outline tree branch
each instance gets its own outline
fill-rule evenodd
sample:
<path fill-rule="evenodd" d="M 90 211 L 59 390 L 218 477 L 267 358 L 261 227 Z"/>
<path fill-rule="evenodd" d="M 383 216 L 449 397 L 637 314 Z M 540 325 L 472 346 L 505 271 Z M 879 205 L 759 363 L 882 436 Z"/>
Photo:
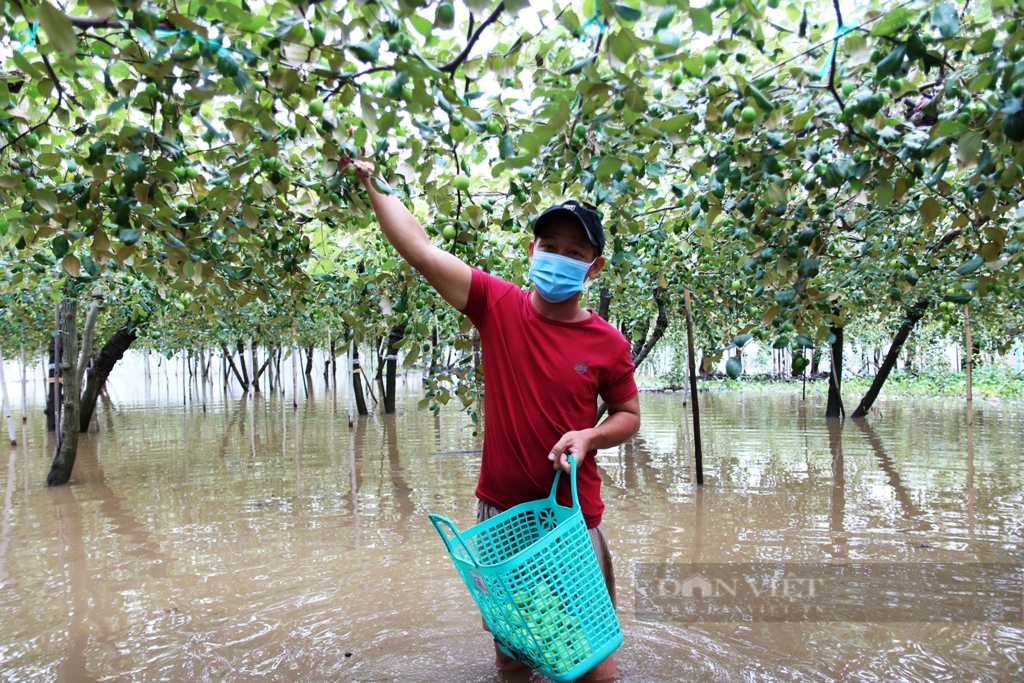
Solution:
<path fill-rule="evenodd" d="M 443 66 L 439 67 L 439 71 L 451 74 L 466 60 L 475 44 L 479 39 L 485 29 L 498 18 L 498 16 L 505 10 L 504 2 L 500 2 L 488 18 L 483 21 L 477 30 L 469 40 L 464 50 L 451 61 Z"/>
<path fill-rule="evenodd" d="M 837 19 L 837 34 L 834 39 L 835 43 L 831 56 L 830 63 L 830 71 L 828 84 L 828 88 L 840 107 L 841 112 L 845 106 L 835 87 L 836 61 L 838 53 L 838 43 L 842 36 L 840 32 L 843 26 L 843 21 L 839 4 L 839 0 L 833 0 L 833 4 Z"/>

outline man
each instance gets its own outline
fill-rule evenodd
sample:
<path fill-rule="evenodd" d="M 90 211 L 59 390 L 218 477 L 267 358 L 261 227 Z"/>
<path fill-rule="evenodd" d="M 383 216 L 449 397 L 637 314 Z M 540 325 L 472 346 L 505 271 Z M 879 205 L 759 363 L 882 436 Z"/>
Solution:
<path fill-rule="evenodd" d="M 485 374 L 485 439 L 478 483 L 478 523 L 518 504 L 548 496 L 556 469 L 569 470 L 567 455 L 574 454 L 578 465 L 578 493 L 583 513 L 610 595 L 615 601 L 614 576 L 601 520 L 604 506 L 600 496 L 601 481 L 593 456 L 597 449 L 619 446 L 633 436 L 640 426 L 639 402 L 628 341 L 594 312 L 578 305 L 585 281 L 595 279 L 605 264 L 603 227 L 597 214 L 572 200 L 547 209 L 537 219 L 528 252 L 535 290 L 529 292 L 468 266 L 455 256 L 434 245 L 418 221 L 396 197 L 378 192 L 372 181 L 373 167 L 365 161 L 344 161 L 353 166 L 367 192 L 384 235 L 409 264 L 418 270 L 447 302 L 470 318 L 480 333 Z M 605 680 L 618 672 L 611 656 L 586 675 L 586 680 Z M 504 671 L 525 667 L 496 648 L 496 666 Z M 608 404 L 609 418 L 594 427 L 598 396 Z M 557 493 L 560 504 L 570 505 L 567 477 Z"/>

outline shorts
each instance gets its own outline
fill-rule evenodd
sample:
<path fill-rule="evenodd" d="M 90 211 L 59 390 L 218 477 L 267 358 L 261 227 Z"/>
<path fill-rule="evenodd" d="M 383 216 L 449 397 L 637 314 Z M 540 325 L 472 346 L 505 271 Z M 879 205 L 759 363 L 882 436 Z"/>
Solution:
<path fill-rule="evenodd" d="M 612 558 L 606 540 L 602 523 L 597 526 L 588 530 L 593 547 L 613 605 L 616 606 L 615 580 L 612 563 Z M 478 499 L 476 519 L 478 524 L 501 513 L 499 509 Z M 485 622 L 484 629 L 489 631 Z"/>

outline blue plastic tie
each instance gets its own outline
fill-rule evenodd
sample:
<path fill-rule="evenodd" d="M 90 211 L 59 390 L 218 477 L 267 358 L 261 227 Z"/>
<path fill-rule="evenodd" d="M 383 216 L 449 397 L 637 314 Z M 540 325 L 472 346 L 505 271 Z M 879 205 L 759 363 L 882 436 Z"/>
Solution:
<path fill-rule="evenodd" d="M 828 74 L 835 57 L 839 40 L 846 34 L 851 32 L 857 28 L 855 25 L 848 26 L 841 24 L 837 27 L 833 40 L 829 58 L 823 66 L 819 74 L 819 79 L 824 79 Z"/>
<path fill-rule="evenodd" d="M 20 54 L 24 52 L 25 48 L 36 41 L 39 25 L 38 23 L 33 23 L 30 27 L 30 33 L 28 41 L 24 42 L 17 50 Z"/>

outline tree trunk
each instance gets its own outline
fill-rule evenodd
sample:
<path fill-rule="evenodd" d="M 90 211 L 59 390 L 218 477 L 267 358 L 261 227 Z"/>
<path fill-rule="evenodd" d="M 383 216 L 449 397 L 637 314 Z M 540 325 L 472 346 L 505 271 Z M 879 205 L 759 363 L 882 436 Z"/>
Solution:
<path fill-rule="evenodd" d="M 239 361 L 241 368 L 242 375 L 240 380 L 243 386 L 243 390 L 247 392 L 250 385 L 249 376 L 245 359 L 245 346 L 240 338 L 237 342 L 237 352 L 239 356 Z"/>
<path fill-rule="evenodd" d="M 84 379 L 84 375 L 91 360 L 93 345 L 93 336 L 95 325 L 103 299 L 98 290 L 93 292 L 92 299 L 88 310 L 83 328 L 81 349 L 78 360 L 78 373 L 77 378 L 78 386 L 82 386 Z"/>
<path fill-rule="evenodd" d="M 78 301 L 66 290 L 64 299 L 59 308 L 62 375 L 64 379 L 64 387 L 59 428 L 59 438 L 47 479 L 47 486 L 59 486 L 67 483 L 70 478 L 77 452 L 78 438 L 80 424 L 79 415 L 80 399 L 78 383 L 78 345 L 76 323 Z"/>
<path fill-rule="evenodd" d="M 831 368 L 825 418 L 838 418 L 846 414 L 842 401 L 841 390 L 843 363 L 844 328 L 835 326 L 832 330 L 836 340 L 831 346 Z"/>
<path fill-rule="evenodd" d="M 609 287 L 603 286 L 600 289 L 600 293 L 598 315 L 607 322 L 610 304 L 612 297 Z"/>
<path fill-rule="evenodd" d="M 929 302 L 922 298 L 906 311 L 906 318 L 897 333 L 869 389 L 853 414 L 854 419 L 863 418 L 870 409 L 894 366 L 902 347 L 913 328 L 923 316 L 929 306 Z"/>
<path fill-rule="evenodd" d="M 362 387 L 362 369 L 360 365 L 359 358 L 358 345 L 353 343 L 353 355 L 352 359 L 353 363 L 351 379 L 358 415 L 365 416 L 369 414 L 367 409 Z"/>
<path fill-rule="evenodd" d="M 243 392 L 247 392 L 248 388 L 247 377 L 243 378 L 243 376 L 240 372 L 234 361 L 233 355 L 223 343 L 221 346 L 223 356 L 226 360 L 232 372 L 241 385 Z M 242 360 L 244 368 L 244 357 Z"/>
<path fill-rule="evenodd" d="M 56 342 L 54 338 L 51 338 L 47 353 L 48 359 L 47 365 L 44 365 L 48 382 L 46 386 L 46 406 L 44 412 L 46 419 L 46 432 L 56 432 L 56 411 L 55 404 L 61 400 L 60 383 L 55 361 L 55 352 Z"/>
<path fill-rule="evenodd" d="M 267 369 L 273 358 L 274 354 L 274 347 L 270 346 L 267 351 L 267 355 L 265 360 L 261 366 L 257 369 L 255 346 L 253 349 L 253 362 L 254 372 L 253 385 L 255 393 L 260 393 L 259 380 Z M 272 380 L 271 373 L 267 373 L 269 379 L 267 384 L 269 393 L 273 391 Z"/>
<path fill-rule="evenodd" d="M 391 331 L 388 338 L 388 349 L 386 373 L 386 382 L 384 398 L 384 410 L 385 414 L 394 414 L 396 411 L 395 398 L 395 391 L 397 366 L 398 346 L 402 341 L 404 337 L 404 327 L 395 325 Z"/>
<path fill-rule="evenodd" d="M 313 351 L 314 347 L 311 345 L 305 349 L 306 356 L 305 373 L 307 376 L 312 374 L 313 366 Z"/>
<path fill-rule="evenodd" d="M 87 432 L 92 419 L 97 400 L 112 369 L 137 338 L 137 327 L 132 323 L 128 323 L 116 331 L 103 347 L 86 374 L 85 378 L 86 384 L 81 396 L 79 426 L 80 432 Z"/>

